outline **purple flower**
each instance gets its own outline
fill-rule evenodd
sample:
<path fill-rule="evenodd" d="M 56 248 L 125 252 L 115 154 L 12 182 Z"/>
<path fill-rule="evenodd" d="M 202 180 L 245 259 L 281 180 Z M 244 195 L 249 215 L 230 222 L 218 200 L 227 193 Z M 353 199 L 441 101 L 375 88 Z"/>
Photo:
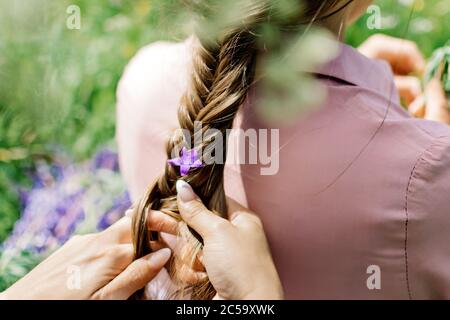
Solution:
<path fill-rule="evenodd" d="M 0 245 L 0 252 L 4 249 L 25 250 L 35 253 L 44 253 L 54 249 L 71 237 L 74 232 L 85 233 L 95 231 L 95 225 L 101 220 L 100 227 L 104 229 L 119 219 L 131 204 L 130 200 L 120 180 L 120 176 L 118 172 L 117 155 L 110 151 L 100 151 L 93 161 L 77 164 L 70 161 L 61 161 L 60 157 L 56 157 L 53 163 L 40 162 L 36 163 L 36 170 L 32 176 L 34 183 L 30 190 L 21 190 L 22 210 L 21 218 L 16 223 L 13 231 L 5 242 Z"/>
<path fill-rule="evenodd" d="M 107 149 L 103 149 L 96 155 L 94 160 L 93 167 L 94 170 L 101 169 L 108 169 L 112 171 L 118 171 L 119 167 L 118 161 L 118 157 L 116 153 L 112 151 Z"/>
<path fill-rule="evenodd" d="M 108 211 L 104 213 L 97 225 L 97 231 L 101 231 L 104 230 L 123 217 L 124 213 L 131 205 L 131 200 L 128 192 L 125 192 L 117 198 L 116 198 L 112 206 Z"/>
<path fill-rule="evenodd" d="M 181 151 L 181 155 L 180 157 L 168 160 L 168 163 L 173 166 L 179 166 L 180 168 L 180 172 L 181 176 L 186 176 L 189 172 L 191 168 L 200 168 L 204 166 L 198 156 L 198 151 L 195 149 L 187 150 L 184 146 Z"/>

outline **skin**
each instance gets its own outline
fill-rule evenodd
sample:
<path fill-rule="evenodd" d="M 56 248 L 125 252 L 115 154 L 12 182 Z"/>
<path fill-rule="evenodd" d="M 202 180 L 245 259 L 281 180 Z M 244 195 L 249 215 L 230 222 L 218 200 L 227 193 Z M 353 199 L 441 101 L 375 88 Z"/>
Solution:
<path fill-rule="evenodd" d="M 131 231 L 131 221 L 129 217 L 124 218 L 108 229 L 98 234 L 74 237 L 65 245 L 5 292 L 0 295 L 0 299 L 126 299 L 133 293 L 144 286 L 160 272 L 172 254 L 169 248 L 163 248 L 168 244 L 174 247 L 177 240 L 169 236 L 177 234 L 179 226 L 177 221 L 158 211 L 148 212 L 149 230 L 161 232 L 165 243 L 155 242 L 150 245 L 156 252 L 133 262 L 132 258 Z M 283 292 L 280 280 L 273 262 L 261 222 L 255 214 L 229 199 L 230 210 L 228 220 L 216 216 L 209 211 L 186 183 L 179 181 L 177 185 L 178 193 L 178 203 L 183 220 L 201 235 L 204 241 L 204 248 L 199 258 L 202 271 L 186 270 L 186 277 L 195 281 L 205 276 L 205 270 L 217 293 L 217 298 L 228 299 L 283 299 Z M 422 93 L 417 75 L 422 75 L 426 63 L 416 44 L 410 41 L 381 35 L 374 35 L 365 41 L 358 50 L 369 58 L 386 60 L 391 66 L 396 76 L 395 81 L 400 95 L 413 115 L 435 121 L 450 123 L 450 114 L 444 91 L 439 81 L 435 78 Z M 345 27 L 363 14 L 372 1 L 358 0 L 322 24 L 341 39 L 345 31 Z M 67 272 L 69 266 L 78 266 L 82 273 L 80 290 L 70 290 L 66 284 L 69 276 Z"/>
<path fill-rule="evenodd" d="M 2 294 L 1 299 L 78 299 L 126 299 L 149 282 L 160 272 L 171 256 L 171 251 L 162 243 L 152 243 L 152 249 L 157 251 L 133 262 L 133 248 L 131 242 L 131 218 L 127 216 L 102 233 L 74 237 L 60 249 Z M 178 202 L 181 214 L 185 222 L 203 237 L 205 245 L 200 259 L 206 269 L 207 273 L 217 292 L 217 298 L 228 299 L 281 299 L 283 295 L 281 283 L 274 265 L 261 222 L 257 216 L 231 199 L 229 203 L 230 211 L 229 220 L 217 217 L 206 208 L 187 183 L 181 181 L 176 185 L 179 191 Z M 159 211 L 149 211 L 148 216 L 148 230 L 177 235 L 179 225 L 177 221 Z M 78 266 L 81 272 L 81 282 L 80 289 L 72 290 L 66 285 L 70 276 L 68 272 L 70 266 Z M 194 272 L 190 270 L 198 281 L 203 272 Z"/>
<path fill-rule="evenodd" d="M 157 250 L 162 246 L 157 244 L 153 246 L 157 251 L 133 262 L 133 247 L 131 243 L 131 221 L 130 217 L 125 217 L 108 229 L 100 233 L 73 237 L 62 247 L 1 295 L 2 299 L 23 300 L 48 300 L 57 299 L 68 300 L 75 299 L 79 300 L 90 299 L 126 299 L 145 285 L 158 274 L 171 256 L 170 249 Z M 80 281 L 79 290 L 74 286 L 69 286 L 72 267 L 79 269 Z M 152 225 L 151 229 L 155 229 Z"/>
<path fill-rule="evenodd" d="M 395 83 L 400 97 L 404 105 L 414 116 L 429 120 L 450 124 L 450 109 L 446 100 L 444 90 L 438 80 L 431 81 L 429 85 L 422 90 L 420 78 L 422 76 L 426 66 L 426 61 L 416 43 L 409 40 L 396 38 L 380 34 L 375 34 L 367 39 L 358 49 L 361 53 L 369 58 L 374 59 L 384 60 L 389 63 L 393 70 Z M 368 7 L 374 1 L 360 0 L 355 0 L 346 8 L 336 15 L 323 22 L 322 25 L 336 35 L 336 37 L 342 41 L 344 37 L 346 27 L 355 21 L 365 13 Z M 338 6 L 346 3 L 342 0 Z"/>
<path fill-rule="evenodd" d="M 344 38 L 346 27 L 354 22 L 365 13 L 370 4 L 374 1 L 370 0 L 353 0 L 348 6 L 341 10 L 325 20 L 321 20 L 319 24 L 333 33 L 341 42 Z M 346 4 L 347 0 L 342 0 L 337 3 L 335 7 L 331 8 L 326 12 L 322 15 L 327 15 L 340 8 Z"/>
<path fill-rule="evenodd" d="M 433 79 L 426 88 L 424 95 L 427 102 L 425 109 L 425 113 L 424 118 L 431 120 L 445 123 L 450 124 L 450 113 L 448 103 L 445 92 L 439 80 L 437 79 Z"/>
<path fill-rule="evenodd" d="M 283 298 L 283 292 L 280 280 L 273 261 L 261 221 L 257 216 L 233 200 L 228 199 L 229 213 L 228 220 L 217 216 L 207 209 L 186 182 L 179 180 L 177 184 L 178 196 L 178 204 L 183 220 L 203 237 L 204 246 L 200 260 L 205 268 L 211 282 L 217 292 L 217 296 L 223 299 L 252 300 L 262 299 L 266 300 Z"/>
<path fill-rule="evenodd" d="M 352 24 L 364 14 L 369 6 L 375 1 L 372 0 L 354 0 L 350 7 L 348 11 L 348 24 Z"/>

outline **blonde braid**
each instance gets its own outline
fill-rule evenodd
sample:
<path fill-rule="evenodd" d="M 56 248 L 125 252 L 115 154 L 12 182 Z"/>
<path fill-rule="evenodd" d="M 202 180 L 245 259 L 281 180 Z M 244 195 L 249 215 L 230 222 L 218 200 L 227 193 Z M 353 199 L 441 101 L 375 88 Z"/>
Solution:
<path fill-rule="evenodd" d="M 231 128 L 236 114 L 247 97 L 248 90 L 253 81 L 257 52 L 254 31 L 255 26 L 265 19 L 267 11 L 265 6 L 255 6 L 247 18 L 245 27 L 228 31 L 218 43 L 205 45 L 197 40 L 193 60 L 193 67 L 191 85 L 182 99 L 178 114 L 180 128 L 186 129 L 193 134 L 196 121 L 201 121 L 203 133 L 211 129 L 216 129 L 225 137 L 226 130 Z M 133 240 L 135 248 L 135 259 L 139 258 L 151 252 L 150 241 L 156 240 L 158 235 L 150 233 L 147 229 L 146 215 L 148 209 L 159 210 L 181 221 L 177 206 L 175 185 L 177 180 L 181 178 L 188 182 L 209 209 L 219 215 L 224 216 L 227 211 L 226 199 L 223 185 L 224 163 L 214 163 L 191 171 L 186 176 L 181 177 L 177 169 L 167 164 L 164 173 L 146 193 L 135 210 L 133 225 Z M 202 249 L 202 241 L 197 234 L 185 226 L 180 230 L 181 236 L 187 238 L 192 248 L 187 257 L 175 257 L 171 270 L 178 282 L 183 282 L 175 276 L 183 266 L 193 267 L 197 254 Z M 210 299 L 214 296 L 215 292 L 208 280 L 191 285 L 191 299 Z M 185 142 L 191 146 L 193 141 L 183 141 L 184 137 L 177 132 L 167 142 L 167 155 L 170 160 L 174 148 Z M 207 139 L 195 147 L 204 152 L 211 145 L 211 139 Z M 226 146 L 227 142 L 224 138 L 223 153 L 223 159 L 226 159 Z"/>

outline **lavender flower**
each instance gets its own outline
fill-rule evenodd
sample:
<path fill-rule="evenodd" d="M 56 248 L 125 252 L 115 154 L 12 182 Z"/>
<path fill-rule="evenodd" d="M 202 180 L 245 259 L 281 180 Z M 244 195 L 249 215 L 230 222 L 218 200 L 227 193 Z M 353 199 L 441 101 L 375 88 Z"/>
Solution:
<path fill-rule="evenodd" d="M 122 217 L 124 213 L 131 205 L 131 201 L 128 193 L 125 192 L 120 196 L 116 198 L 114 202 L 112 207 L 103 215 L 97 225 L 97 231 L 101 231 L 107 228 Z"/>
<path fill-rule="evenodd" d="M 100 169 L 102 169 L 101 168 L 110 170 L 116 172 L 119 170 L 119 166 L 117 154 L 110 150 L 106 149 L 99 151 L 95 157 L 93 163 L 93 170 Z"/>
<path fill-rule="evenodd" d="M 104 229 L 119 219 L 130 205 L 130 200 L 118 171 L 117 155 L 113 152 L 108 150 L 101 150 L 90 163 L 76 165 L 66 160 L 59 160 L 51 165 L 44 163 L 37 163 L 37 169 L 33 177 L 33 189 L 26 191 L 22 191 L 23 209 L 21 217 L 17 222 L 11 235 L 3 244 L 0 249 L 4 250 L 20 252 L 24 250 L 37 254 L 48 253 L 64 243 L 75 233 L 86 233 Z"/>

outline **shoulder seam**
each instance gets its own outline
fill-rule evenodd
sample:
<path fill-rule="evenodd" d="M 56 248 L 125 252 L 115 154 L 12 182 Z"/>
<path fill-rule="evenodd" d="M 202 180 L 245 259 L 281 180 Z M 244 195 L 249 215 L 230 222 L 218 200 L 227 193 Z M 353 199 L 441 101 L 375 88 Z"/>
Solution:
<path fill-rule="evenodd" d="M 404 235 L 405 233 L 404 240 L 404 251 L 405 271 L 406 285 L 407 289 L 408 297 L 411 301 L 413 299 L 412 294 L 410 283 L 409 275 L 408 254 L 408 234 L 409 214 L 409 210 L 408 202 L 409 198 L 410 188 L 412 184 L 416 170 L 423 160 L 424 155 L 432 148 L 433 148 L 436 142 L 443 138 L 450 138 L 450 135 L 446 135 L 444 136 L 440 136 L 433 139 L 431 144 L 422 152 L 416 161 L 412 169 L 409 177 L 407 186 L 405 194 L 405 212 Z"/>

